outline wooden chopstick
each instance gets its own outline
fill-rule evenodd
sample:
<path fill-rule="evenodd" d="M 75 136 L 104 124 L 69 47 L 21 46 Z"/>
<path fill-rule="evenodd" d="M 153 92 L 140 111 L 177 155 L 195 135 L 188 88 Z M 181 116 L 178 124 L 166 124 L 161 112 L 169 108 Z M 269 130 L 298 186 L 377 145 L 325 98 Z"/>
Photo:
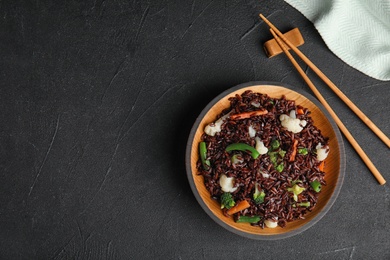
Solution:
<path fill-rule="evenodd" d="M 390 140 L 371 120 L 351 101 L 326 75 L 315 65 L 296 47 L 276 28 L 270 21 L 261 14 L 260 15 L 261 19 L 271 28 L 272 28 L 275 33 L 304 61 L 325 83 L 329 86 L 340 99 L 344 101 L 347 106 L 372 130 L 390 149 Z"/>
<path fill-rule="evenodd" d="M 307 84 L 319 100 L 327 110 L 335 121 L 338 126 L 348 140 L 354 148 L 370 170 L 380 184 L 382 185 L 386 183 L 386 181 L 366 154 L 342 122 L 318 90 L 294 58 L 290 53 L 282 41 L 274 31 L 272 28 L 270 30 L 279 45 L 283 51 L 290 60 L 299 73 L 303 78 Z"/>

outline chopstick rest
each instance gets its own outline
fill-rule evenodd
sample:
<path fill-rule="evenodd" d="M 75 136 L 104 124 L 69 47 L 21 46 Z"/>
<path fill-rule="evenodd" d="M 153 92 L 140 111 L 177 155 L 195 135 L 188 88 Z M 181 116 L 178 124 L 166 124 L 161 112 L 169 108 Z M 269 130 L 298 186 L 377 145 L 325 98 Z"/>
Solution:
<path fill-rule="evenodd" d="M 283 51 L 278 44 L 275 39 L 271 39 L 264 43 L 263 47 L 266 54 L 269 58 L 273 57 L 281 53 L 283 53 Z M 304 44 L 304 40 L 303 37 L 298 28 L 295 28 L 285 33 L 284 34 L 285 37 L 296 47 L 300 46 Z M 290 49 L 289 46 L 288 49 Z"/>

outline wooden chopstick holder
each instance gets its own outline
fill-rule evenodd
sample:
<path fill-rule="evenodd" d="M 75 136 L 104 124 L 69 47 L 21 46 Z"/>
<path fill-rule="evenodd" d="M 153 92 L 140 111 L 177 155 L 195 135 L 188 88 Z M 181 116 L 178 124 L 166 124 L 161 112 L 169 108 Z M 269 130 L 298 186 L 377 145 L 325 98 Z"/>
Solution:
<path fill-rule="evenodd" d="M 283 52 L 283 51 L 277 43 L 275 39 L 271 39 L 266 42 L 263 45 L 264 50 L 269 59 L 270 58 L 271 58 L 278 55 Z M 300 46 L 304 44 L 304 40 L 300 31 L 297 27 L 293 29 L 283 34 L 293 45 L 297 47 Z"/>
<path fill-rule="evenodd" d="M 314 71 L 334 92 L 339 98 L 343 100 L 346 105 L 371 129 L 390 149 L 390 140 L 371 120 L 351 101 L 326 75 L 315 65 L 296 47 L 276 28 L 270 21 L 261 14 L 260 15 L 261 19 L 285 42 L 290 48 L 292 50 Z"/>
<path fill-rule="evenodd" d="M 342 122 L 318 90 L 302 69 L 294 58 L 287 49 L 285 45 L 272 28 L 270 30 L 276 40 L 280 46 L 283 51 L 290 60 L 313 92 L 330 114 L 340 129 L 357 152 L 362 159 L 380 184 L 382 185 L 386 183 L 386 181 L 366 154 Z"/>

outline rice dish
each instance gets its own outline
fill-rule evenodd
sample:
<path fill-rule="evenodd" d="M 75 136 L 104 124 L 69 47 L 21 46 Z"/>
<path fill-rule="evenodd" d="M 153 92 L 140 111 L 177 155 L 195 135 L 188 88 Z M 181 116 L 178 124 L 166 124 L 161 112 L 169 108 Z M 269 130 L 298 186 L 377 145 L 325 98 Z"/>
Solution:
<path fill-rule="evenodd" d="M 302 218 L 315 207 L 321 192 L 321 186 L 326 185 L 324 168 L 329 151 L 328 140 L 314 124 L 309 110 L 297 104 L 292 100 L 288 100 L 283 96 L 279 98 L 272 98 L 265 94 L 258 93 L 249 90 L 229 98 L 230 106 L 225 109 L 211 122 L 204 129 L 199 146 L 199 159 L 197 163 L 198 174 L 203 176 L 205 186 L 211 197 L 221 203 L 221 209 L 227 217 L 231 217 L 237 222 L 245 222 L 261 228 L 285 227 L 287 223 Z"/>

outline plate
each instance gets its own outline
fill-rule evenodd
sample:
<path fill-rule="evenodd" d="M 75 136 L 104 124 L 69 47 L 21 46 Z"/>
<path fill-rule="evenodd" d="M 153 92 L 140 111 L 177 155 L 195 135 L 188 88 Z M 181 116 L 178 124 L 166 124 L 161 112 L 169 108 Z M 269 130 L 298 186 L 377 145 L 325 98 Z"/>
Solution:
<path fill-rule="evenodd" d="M 186 151 L 186 168 L 188 180 L 192 190 L 197 200 L 206 213 L 217 223 L 228 230 L 234 233 L 248 238 L 264 240 L 272 240 L 285 238 L 296 235 L 308 229 L 321 219 L 329 210 L 334 203 L 340 191 L 343 181 L 345 173 L 345 157 L 343 141 L 338 127 L 324 107 L 311 95 L 288 84 L 276 82 L 249 82 L 234 87 L 225 91 L 212 100 L 202 111 L 192 127 L 187 144 Z M 230 106 L 229 97 L 239 95 L 248 90 L 259 93 L 266 94 L 273 98 L 279 98 L 284 94 L 288 100 L 294 100 L 296 104 L 309 109 L 315 126 L 320 129 L 323 135 L 329 138 L 329 144 L 330 152 L 326 160 L 325 174 L 325 178 L 327 185 L 322 187 L 321 193 L 318 198 L 317 204 L 312 211 L 305 214 L 305 219 L 301 219 L 288 222 L 284 228 L 280 227 L 272 228 L 262 228 L 245 223 L 237 223 L 230 217 L 226 217 L 220 208 L 220 203 L 211 197 L 203 182 L 203 176 L 198 174 L 196 167 L 196 163 L 199 158 L 199 151 L 198 149 L 205 126 L 211 122 L 215 121 L 217 115 Z"/>

